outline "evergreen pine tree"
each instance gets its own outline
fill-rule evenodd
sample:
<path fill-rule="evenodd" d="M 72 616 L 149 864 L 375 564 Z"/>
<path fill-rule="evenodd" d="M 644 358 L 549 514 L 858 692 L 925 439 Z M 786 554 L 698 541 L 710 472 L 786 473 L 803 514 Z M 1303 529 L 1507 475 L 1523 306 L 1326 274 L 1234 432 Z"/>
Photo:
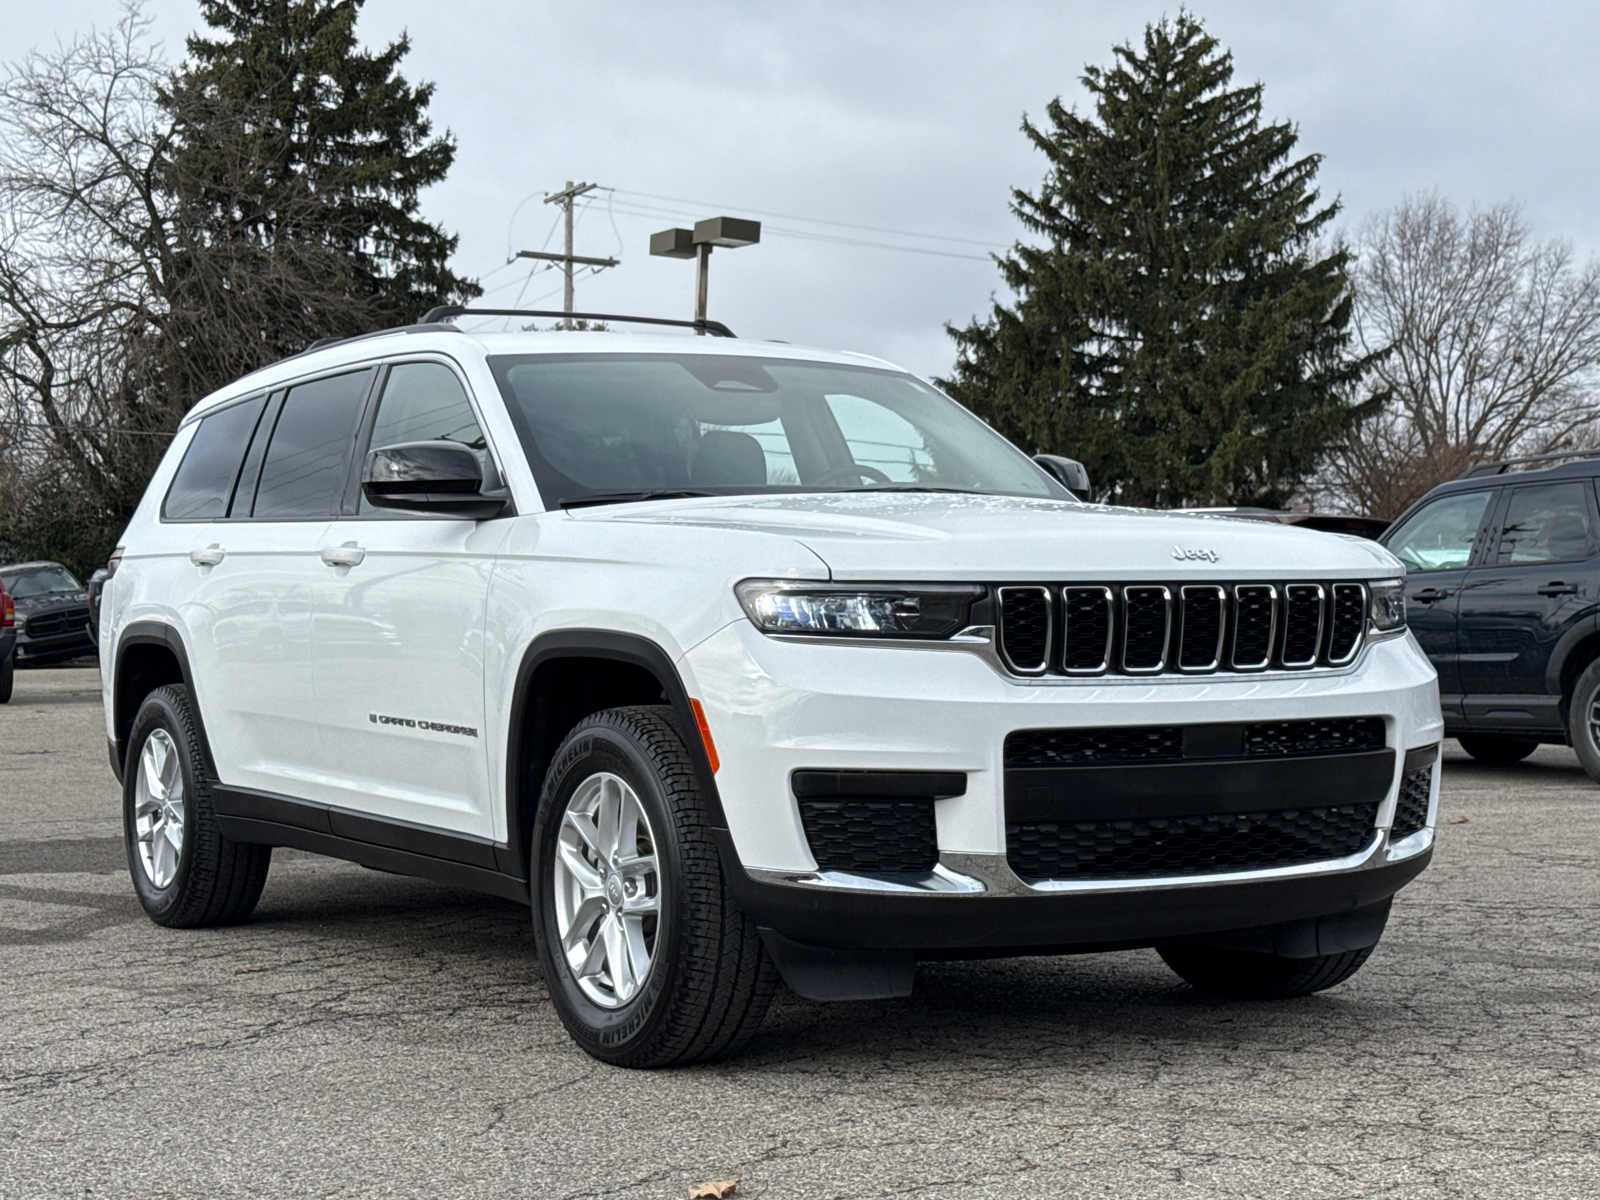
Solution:
<path fill-rule="evenodd" d="M 164 390 L 191 402 L 219 384 L 327 335 L 348 335 L 416 319 L 429 307 L 480 294 L 476 285 L 453 274 L 447 263 L 459 240 L 418 215 L 418 192 L 444 178 L 456 152 L 450 135 L 433 137 L 427 111 L 433 85 L 411 86 L 396 69 L 410 45 L 404 36 L 377 53 L 359 47 L 354 28 L 363 0 L 201 0 L 202 16 L 218 36 L 189 38 L 187 60 L 160 97 L 173 122 L 172 139 L 159 166 L 160 184 L 173 204 L 166 267 L 169 304 L 158 367 Z"/>
<path fill-rule="evenodd" d="M 1023 131 L 1049 159 L 1050 171 L 1036 195 L 1014 189 L 1012 210 L 1045 244 L 1019 245 L 999 265 L 1018 302 L 995 306 L 990 320 L 950 331 L 959 347 L 950 393 L 1026 450 L 1070 455 L 1084 462 L 1098 495 L 1126 504 L 1284 504 L 1329 447 L 1343 440 L 1378 404 L 1353 398 L 1367 361 L 1350 354 L 1352 305 L 1346 250 L 1318 251 L 1318 235 L 1337 213 L 1337 203 L 1320 206 L 1314 180 L 1320 156 L 1291 159 L 1298 133 L 1288 124 L 1262 124 L 1260 85 L 1232 89 L 1233 62 L 1192 16 L 1180 12 L 1176 20 L 1147 27 L 1142 50 L 1121 45 L 1109 70 L 1088 66 L 1082 79 L 1095 101 L 1092 119 L 1050 103 L 1048 129 L 1024 120 Z"/>

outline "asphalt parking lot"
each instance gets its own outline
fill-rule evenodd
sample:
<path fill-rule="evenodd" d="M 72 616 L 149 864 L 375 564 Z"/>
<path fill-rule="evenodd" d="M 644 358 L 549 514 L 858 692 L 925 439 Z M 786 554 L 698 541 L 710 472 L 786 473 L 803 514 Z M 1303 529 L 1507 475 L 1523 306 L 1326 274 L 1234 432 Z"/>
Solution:
<path fill-rule="evenodd" d="M 1522 1197 L 1600 1195 L 1600 938 L 1597 934 L 1599 795 L 1566 749 L 1544 748 L 1520 768 L 1487 769 L 1447 754 L 1444 817 L 1435 866 L 1400 897 L 1383 947 L 1349 985 L 1304 1001 L 1251 1005 L 1210 1001 L 1182 986 L 1152 953 L 922 966 L 910 1000 L 830 1006 L 782 998 L 750 1053 L 730 1064 L 642 1074 L 600 1066 L 573 1047 L 550 1009 L 520 906 L 281 850 L 254 920 L 231 930 L 168 932 L 142 917 L 127 878 L 120 838 L 119 793 L 105 761 L 97 672 L 82 668 L 18 672 L 15 698 L 0 719 L 0 1197 L 682 1197 L 702 1181 L 741 1176 L 740 1196 Z"/>

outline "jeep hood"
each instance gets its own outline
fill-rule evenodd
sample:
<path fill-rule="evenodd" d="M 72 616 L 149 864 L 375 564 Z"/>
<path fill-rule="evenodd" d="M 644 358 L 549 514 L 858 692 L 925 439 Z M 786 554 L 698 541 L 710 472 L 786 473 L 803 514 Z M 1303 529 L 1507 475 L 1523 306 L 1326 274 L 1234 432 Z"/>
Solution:
<path fill-rule="evenodd" d="M 1201 516 L 1020 497 L 968 494 L 879 492 L 712 498 L 629 504 L 585 511 L 579 520 L 733 529 L 783 536 L 802 543 L 826 563 L 838 580 L 1094 580 L 1183 582 L 1198 579 L 1368 578 L 1404 574 L 1404 567 L 1377 543 L 1355 537 L 1220 516 Z"/>

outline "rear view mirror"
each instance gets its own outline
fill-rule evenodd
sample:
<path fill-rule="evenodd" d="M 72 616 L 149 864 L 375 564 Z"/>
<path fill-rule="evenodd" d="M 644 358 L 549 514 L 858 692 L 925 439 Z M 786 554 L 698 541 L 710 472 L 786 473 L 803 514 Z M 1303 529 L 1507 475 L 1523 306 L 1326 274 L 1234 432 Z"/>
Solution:
<path fill-rule="evenodd" d="M 1046 454 L 1033 455 L 1033 460 L 1055 479 L 1062 484 L 1080 500 L 1088 500 L 1090 496 L 1090 483 L 1086 468 L 1079 461 L 1061 456 Z"/>
<path fill-rule="evenodd" d="M 362 468 L 362 490 L 368 501 L 376 507 L 473 519 L 485 519 L 500 515 L 508 505 L 510 495 L 503 489 L 485 493 L 483 473 L 478 456 L 472 449 L 458 442 L 442 440 L 398 444 L 370 451 Z"/>

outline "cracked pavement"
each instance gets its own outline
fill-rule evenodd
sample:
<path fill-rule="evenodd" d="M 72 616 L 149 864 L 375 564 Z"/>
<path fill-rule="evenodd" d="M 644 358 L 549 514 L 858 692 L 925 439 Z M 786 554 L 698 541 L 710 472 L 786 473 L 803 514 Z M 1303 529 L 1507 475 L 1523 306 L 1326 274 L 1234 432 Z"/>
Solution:
<path fill-rule="evenodd" d="M 1447 743 L 1443 818 L 1434 866 L 1398 898 L 1386 940 L 1360 975 L 1336 990 L 1296 1002 L 1245 1004 L 1203 999 L 1172 976 L 1153 953 L 922 965 L 911 999 L 832 1006 L 782 997 L 750 1052 L 730 1063 L 649 1074 L 602 1067 L 572 1046 L 547 1001 L 524 911 L 514 904 L 281 850 L 254 919 L 235 929 L 169 932 L 146 921 L 133 896 L 121 847 L 119 792 L 106 765 L 96 671 L 75 668 L 18 672 L 15 698 L 0 719 L 0 1197 L 683 1197 L 700 1181 L 742 1176 L 739 1196 L 1535 1197 L 1600 1195 L 1600 1055 L 1596 915 L 1600 794 L 1565 748 L 1545 747 L 1519 768 L 1480 768 Z"/>

